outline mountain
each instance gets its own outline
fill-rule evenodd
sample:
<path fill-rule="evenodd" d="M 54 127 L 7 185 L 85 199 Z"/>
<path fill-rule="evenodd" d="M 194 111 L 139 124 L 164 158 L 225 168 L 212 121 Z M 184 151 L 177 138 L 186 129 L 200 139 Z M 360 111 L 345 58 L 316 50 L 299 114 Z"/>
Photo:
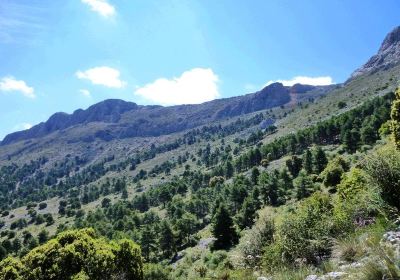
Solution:
<path fill-rule="evenodd" d="M 144 106 L 120 100 L 107 100 L 71 114 L 58 113 L 31 129 L 7 135 L 0 146 L 0 260 L 7 256 L 25 256 L 18 259 L 7 258 L 0 263 L 0 278 L 11 271 L 19 274 L 15 279 L 45 279 L 51 274 L 64 280 L 66 271 L 74 275 L 73 279 L 103 279 L 103 265 L 115 254 L 129 261 L 127 267 L 135 267 L 129 252 L 139 255 L 138 247 L 122 245 L 120 238 L 131 239 L 141 246 L 147 279 L 256 279 L 323 279 L 346 275 L 354 279 L 380 279 L 394 268 L 394 262 L 380 262 L 383 257 L 398 263 L 398 230 L 387 235 L 389 243 L 397 246 L 393 252 L 378 239 L 378 234 L 395 228 L 395 208 L 399 209 L 400 152 L 389 144 L 391 106 L 400 78 L 400 61 L 396 60 L 397 30 L 386 37 L 378 54 L 373 57 L 344 84 L 328 86 L 296 85 L 289 87 L 276 82 L 255 93 L 212 101 L 197 105 L 161 106 Z M 371 269 L 372 277 L 366 277 L 364 267 L 388 265 L 388 269 Z M 321 268 L 321 259 L 337 271 L 327 272 L 325 267 Z M 93 247 L 88 263 L 88 254 L 74 254 Z M 89 277 L 83 269 L 91 272 L 99 272 L 99 276 Z M 72 259 L 78 265 L 66 270 Z M 114 240 L 111 247 L 105 244 L 104 240 Z M 59 254 L 66 247 L 71 254 Z M 119 278 L 127 279 L 117 268 Z M 48 239 L 59 233 L 58 237 L 46 243 Z M 306 265 L 293 266 L 299 260 Z M 119 248 L 125 248 L 123 254 L 117 253 Z M 53 251 L 61 256 L 54 259 Z M 105 247 L 112 252 L 98 250 Z"/>
<path fill-rule="evenodd" d="M 27 130 L 8 134 L 0 144 L 6 145 L 20 141 L 38 138 L 76 126 L 84 126 L 90 123 L 95 123 L 99 124 L 98 128 L 84 133 L 80 140 L 90 142 L 97 138 L 107 141 L 114 139 L 122 139 L 132 137 L 159 136 L 193 128 L 214 121 L 237 116 L 279 106 L 290 102 L 291 98 L 290 94 L 305 93 L 313 90 L 324 93 L 333 87 L 318 87 L 298 84 L 287 88 L 280 83 L 273 83 L 254 93 L 235 97 L 216 100 L 196 105 L 181 105 L 168 107 L 158 106 L 143 106 L 121 100 L 109 99 L 91 106 L 85 110 L 79 109 L 71 114 L 57 113 L 50 117 L 46 122 L 38 124 Z"/>
<path fill-rule="evenodd" d="M 377 54 L 373 56 L 361 67 L 352 73 L 351 77 L 353 78 L 367 73 L 371 73 L 375 72 L 379 70 L 386 69 L 392 67 L 400 62 L 400 25 L 392 30 L 389 34 L 387 34 L 379 49 Z"/>

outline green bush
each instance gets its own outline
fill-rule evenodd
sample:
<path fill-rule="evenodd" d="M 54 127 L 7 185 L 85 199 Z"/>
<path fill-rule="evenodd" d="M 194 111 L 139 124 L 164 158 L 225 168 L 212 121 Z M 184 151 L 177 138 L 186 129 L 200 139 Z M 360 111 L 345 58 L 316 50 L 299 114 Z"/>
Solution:
<path fill-rule="evenodd" d="M 53 279 L 111 279 L 114 277 L 119 277 L 119 279 L 143 279 L 142 261 L 140 247 L 129 240 L 122 240 L 115 242 L 107 243 L 104 239 L 97 238 L 93 229 L 81 229 L 83 230 L 68 231 L 61 233 L 55 238 L 36 248 L 31 251 L 20 260 L 8 258 L 0 262 L 0 275 L 0 279 L 24 279 L 28 280 Z"/>
<path fill-rule="evenodd" d="M 149 263 L 144 265 L 144 280 L 169 280 L 169 271 L 165 268 L 167 267 L 159 264 L 155 264 Z"/>
<path fill-rule="evenodd" d="M 238 267 L 253 267 L 258 266 L 264 253 L 265 247 L 273 242 L 273 236 L 275 232 L 275 226 L 273 221 L 270 215 L 261 215 L 256 224 L 250 229 L 245 231 L 243 235 L 240 239 L 239 243 L 236 249 L 237 254 L 235 254 L 235 265 Z"/>
<path fill-rule="evenodd" d="M 384 213 L 382 211 L 384 204 L 380 195 L 380 191 L 369 182 L 369 178 L 365 171 L 358 168 L 352 168 L 348 173 L 344 174 L 341 182 L 337 187 L 337 195 L 334 200 L 333 219 L 333 231 L 337 235 L 341 235 L 353 231 L 358 223 L 362 223 L 360 225 L 365 221 Z"/>
<path fill-rule="evenodd" d="M 363 164 L 363 168 L 370 177 L 371 183 L 380 189 L 382 198 L 390 205 L 400 209 L 400 152 L 392 145 L 386 145 L 375 153 L 370 156 L 365 160 Z"/>
<path fill-rule="evenodd" d="M 348 170 L 348 164 L 343 158 L 339 156 L 330 161 L 326 167 L 320 175 L 323 181 L 324 185 L 330 187 L 334 187 L 340 183 L 343 173 Z"/>
<path fill-rule="evenodd" d="M 333 207 L 329 195 L 317 192 L 310 197 L 301 201 L 300 205 L 294 212 L 286 214 L 283 218 L 277 229 L 278 237 L 278 241 L 281 247 L 283 260 L 290 263 L 297 259 L 302 259 L 308 263 L 317 263 L 323 257 L 330 253 L 330 234 L 332 226 L 331 219 Z"/>

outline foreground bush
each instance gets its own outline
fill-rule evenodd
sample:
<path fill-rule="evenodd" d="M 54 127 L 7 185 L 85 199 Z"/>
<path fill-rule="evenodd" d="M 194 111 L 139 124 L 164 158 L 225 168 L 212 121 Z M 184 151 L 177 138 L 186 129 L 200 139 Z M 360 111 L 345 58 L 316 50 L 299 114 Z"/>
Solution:
<path fill-rule="evenodd" d="M 400 209 L 400 151 L 396 150 L 393 145 L 387 145 L 380 149 L 375 153 L 367 158 L 363 165 L 366 173 L 370 175 L 372 183 L 380 189 L 382 198 L 390 205 Z"/>
<path fill-rule="evenodd" d="M 0 279 L 14 280 L 21 279 L 27 280 L 73 279 L 130 279 L 139 280 L 143 279 L 143 274 L 142 261 L 140 247 L 131 241 L 127 239 L 109 243 L 103 239 L 97 238 L 93 229 L 82 229 L 60 233 L 56 238 L 49 241 L 45 244 L 34 249 L 20 260 L 9 257 L 0 262 Z"/>
<path fill-rule="evenodd" d="M 328 254 L 330 246 L 329 240 L 332 223 L 330 221 L 333 206 L 331 204 L 330 198 L 328 195 L 320 193 L 315 193 L 310 198 L 303 200 L 296 212 L 287 215 L 278 229 L 279 241 L 282 246 L 282 252 L 284 257 L 287 261 L 291 262 L 297 259 L 303 259 L 308 263 L 314 263 L 319 262 L 319 259 Z"/>

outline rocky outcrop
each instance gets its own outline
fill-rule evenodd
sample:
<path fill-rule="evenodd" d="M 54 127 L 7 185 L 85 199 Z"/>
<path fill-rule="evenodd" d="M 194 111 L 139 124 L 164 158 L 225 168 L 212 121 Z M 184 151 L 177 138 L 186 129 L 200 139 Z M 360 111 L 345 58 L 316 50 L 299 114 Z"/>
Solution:
<path fill-rule="evenodd" d="M 386 69 L 391 67 L 400 63 L 400 26 L 392 30 L 385 38 L 377 54 L 373 56 L 361 67 L 352 73 L 351 77 L 353 78 L 367 73 L 372 73 L 382 69 Z"/>
<path fill-rule="evenodd" d="M 37 125 L 28 130 L 17 132 L 7 135 L 0 144 L 5 145 L 22 140 L 41 137 L 51 133 L 57 131 L 71 127 L 75 125 L 95 122 L 118 123 L 123 113 L 140 108 L 137 104 L 115 99 L 109 99 L 111 100 L 106 100 L 91 106 L 85 110 L 79 109 L 70 114 L 60 112 L 53 115 L 45 122 Z"/>
<path fill-rule="evenodd" d="M 221 99 L 194 105 L 182 105 L 166 107 L 160 106 L 141 106 L 134 103 L 121 100 L 106 100 L 92 106 L 85 110 L 80 109 L 71 114 L 57 113 L 50 117 L 46 122 L 38 124 L 30 129 L 10 134 L 5 137 L 0 145 L 6 145 L 20 141 L 43 137 L 52 133 L 62 131 L 68 142 L 91 142 L 97 139 L 105 141 L 134 137 L 157 136 L 173 133 L 189 129 L 221 119 L 233 117 L 283 105 L 290 102 L 292 89 L 279 83 L 273 83 L 254 93 L 236 97 Z M 294 91 L 302 93 L 316 89 L 312 86 L 302 85 L 296 85 Z M 75 129 L 75 133 L 69 133 L 68 129 Z"/>

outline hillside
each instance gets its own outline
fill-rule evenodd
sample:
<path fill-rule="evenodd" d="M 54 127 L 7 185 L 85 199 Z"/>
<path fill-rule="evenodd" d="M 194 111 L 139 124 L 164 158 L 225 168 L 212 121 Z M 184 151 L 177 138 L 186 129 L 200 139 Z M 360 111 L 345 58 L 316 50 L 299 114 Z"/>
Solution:
<path fill-rule="evenodd" d="M 142 265 L 138 258 L 138 246 L 132 242 L 120 241 L 108 244 L 101 237 L 111 240 L 132 240 L 140 245 L 146 279 L 264 279 L 264 274 L 277 279 L 329 279 L 331 271 L 337 273 L 344 279 L 364 279 L 361 269 L 380 257 L 380 240 L 384 232 L 395 228 L 394 221 L 399 216 L 398 190 L 400 153 L 390 138 L 390 119 L 396 122 L 396 114 L 390 113 L 392 104 L 395 112 L 400 93 L 394 94 L 400 82 L 400 30 L 399 26 L 386 36 L 379 51 L 343 84 L 328 86 L 295 85 L 290 88 L 274 82 L 255 93 L 193 105 L 163 106 L 144 106 L 120 100 L 107 100 L 69 114 L 57 112 L 46 121 L 26 130 L 7 135 L 0 144 L 0 187 L 1 231 L 0 257 L 12 256 L 21 258 L 0 262 L 0 278 L 10 262 L 23 277 L 38 277 L 51 272 L 37 272 L 36 276 L 29 271 L 44 259 L 42 266 L 52 263 L 47 252 L 61 250 L 59 260 L 63 258 L 63 246 L 70 245 L 79 252 L 76 240 L 85 239 L 84 246 L 105 246 L 109 253 L 89 252 L 90 260 L 99 254 L 105 263 L 107 254 L 113 255 L 112 271 L 104 272 L 116 278 L 124 260 L 122 250 L 126 249 L 135 261 L 126 272 L 141 276 Z M 67 271 L 72 279 L 102 279 L 92 269 L 96 262 L 85 265 L 82 256 L 77 253 L 74 257 L 82 270 Z M 378 270 L 385 270 L 386 264 L 379 264 Z M 60 232 L 56 240 L 46 242 Z M 357 270 L 347 267 L 357 263 Z M 365 235 L 373 241 L 362 241 Z M 75 230 L 90 227 L 95 230 Z M 63 275 L 59 270 L 53 275 Z"/>

